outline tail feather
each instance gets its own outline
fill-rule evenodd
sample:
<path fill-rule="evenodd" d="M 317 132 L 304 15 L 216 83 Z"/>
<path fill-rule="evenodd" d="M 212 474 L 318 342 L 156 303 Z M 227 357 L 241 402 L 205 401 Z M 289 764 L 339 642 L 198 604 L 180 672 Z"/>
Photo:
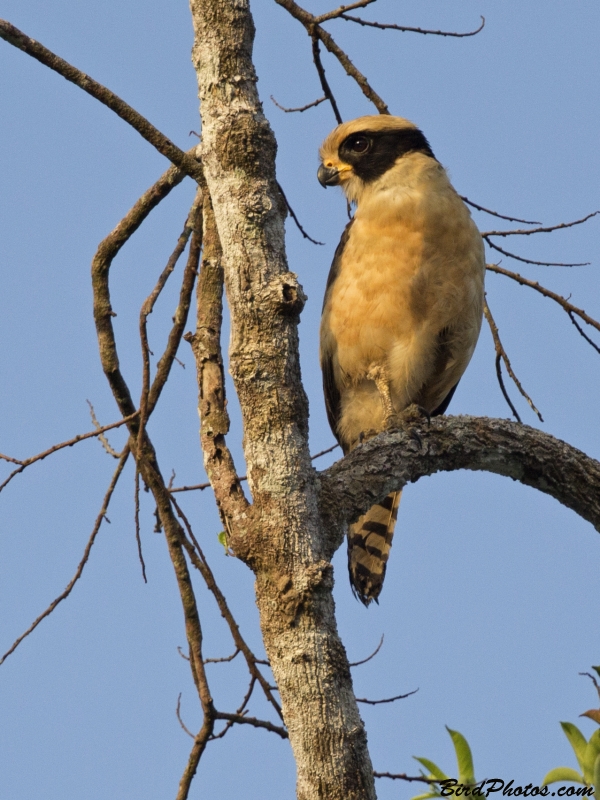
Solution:
<path fill-rule="evenodd" d="M 381 503 L 376 504 L 354 524 L 350 526 L 348 537 L 348 564 L 351 586 L 354 593 L 367 607 L 373 599 L 377 602 L 383 583 L 397 516 L 401 492 L 391 492 Z"/>

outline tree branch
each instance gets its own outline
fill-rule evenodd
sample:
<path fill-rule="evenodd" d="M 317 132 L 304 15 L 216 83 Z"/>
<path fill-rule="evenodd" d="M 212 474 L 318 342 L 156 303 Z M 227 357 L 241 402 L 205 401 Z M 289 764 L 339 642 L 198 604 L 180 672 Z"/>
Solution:
<path fill-rule="evenodd" d="M 32 633 L 35 629 L 46 617 L 50 615 L 59 604 L 68 597 L 79 579 L 89 558 L 91 550 L 109 506 L 111 498 L 130 453 L 129 448 L 126 444 L 103 500 L 102 506 L 96 520 L 91 534 L 86 545 L 84 552 L 73 577 L 62 593 L 52 601 L 48 607 L 39 615 L 25 632 L 21 634 L 9 649 L 0 659 L 0 665 L 13 653 L 24 639 Z"/>
<path fill-rule="evenodd" d="M 488 271 L 503 275 L 510 278 L 521 285 L 526 286 L 555 301 L 566 313 L 578 316 L 585 322 L 600 332 L 600 322 L 589 316 L 586 312 L 570 303 L 566 298 L 542 286 L 536 281 L 532 281 L 518 274 L 494 264 L 487 264 L 486 268 Z"/>
<path fill-rule="evenodd" d="M 380 23 L 373 21 L 368 21 L 361 18 L 352 16 L 345 13 L 339 13 L 338 17 L 342 19 L 356 23 L 363 26 L 373 27 L 383 30 L 389 29 L 396 30 L 403 32 L 412 32 L 427 35 L 435 35 L 445 37 L 452 37 L 461 38 L 470 37 L 478 34 L 485 27 L 485 18 L 481 15 L 481 24 L 474 30 L 467 32 L 452 32 L 448 31 L 424 29 L 416 27 L 403 26 L 395 24 L 385 23 Z"/>
<path fill-rule="evenodd" d="M 331 532 L 331 553 L 342 543 L 347 523 L 353 522 L 376 502 L 380 502 L 389 492 L 401 489 L 405 484 L 434 473 L 459 469 L 480 470 L 506 476 L 548 494 L 589 522 L 600 532 L 600 463 L 564 442 L 538 430 L 506 420 L 461 416 L 433 418 L 430 424 L 417 428 L 420 445 L 415 441 L 414 433 L 400 430 L 382 433 L 360 446 L 320 475 L 321 484 L 320 501 L 321 513 Z"/>
<path fill-rule="evenodd" d="M 185 173 L 199 181 L 202 176 L 202 169 L 200 164 L 192 155 L 181 150 L 145 118 L 110 90 L 58 56 L 41 44 L 28 36 L 7 21 L 0 19 L 0 38 L 26 53 L 79 87 L 109 108 L 130 125 L 147 141 L 154 146 L 157 150 Z"/>
<path fill-rule="evenodd" d="M 59 443 L 44 451 L 23 461 L 5 455 L 0 453 L 0 459 L 10 463 L 19 464 L 19 467 L 11 472 L 9 476 L 0 484 L 0 492 L 4 489 L 7 484 L 18 474 L 24 471 L 25 468 L 38 461 L 42 460 L 58 451 L 67 447 L 71 447 L 78 443 L 87 439 L 96 437 L 101 438 L 102 434 L 109 430 L 117 428 L 131 421 L 139 414 L 135 410 L 131 415 L 113 423 L 101 427 L 97 427 L 96 430 L 83 434 L 78 435 L 69 440 Z"/>

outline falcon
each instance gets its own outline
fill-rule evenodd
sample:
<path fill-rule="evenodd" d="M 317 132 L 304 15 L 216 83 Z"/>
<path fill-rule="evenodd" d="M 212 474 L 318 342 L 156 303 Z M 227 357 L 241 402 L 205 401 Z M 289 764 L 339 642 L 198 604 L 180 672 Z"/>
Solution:
<path fill-rule="evenodd" d="M 321 145 L 318 181 L 325 187 L 341 185 L 348 202 L 356 208 L 336 250 L 327 282 L 320 331 L 320 357 L 328 421 L 345 455 L 366 437 L 403 423 L 402 418 L 416 410 L 429 416 L 443 415 L 472 356 L 481 327 L 484 299 L 484 246 L 479 231 L 419 127 L 399 116 L 365 116 L 339 125 Z M 383 584 L 400 498 L 398 490 L 377 504 L 348 529 L 348 562 L 352 590 L 365 605 L 378 598 Z"/>

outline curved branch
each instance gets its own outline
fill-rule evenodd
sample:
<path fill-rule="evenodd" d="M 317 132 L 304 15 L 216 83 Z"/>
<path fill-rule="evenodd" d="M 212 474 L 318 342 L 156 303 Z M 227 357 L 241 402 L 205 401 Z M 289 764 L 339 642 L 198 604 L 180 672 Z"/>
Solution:
<path fill-rule="evenodd" d="M 323 518 L 330 531 L 331 554 L 342 543 L 346 526 L 391 491 L 401 489 L 405 484 L 435 473 L 460 469 L 479 470 L 506 476 L 548 494 L 589 522 L 600 532 L 600 463 L 568 444 L 544 432 L 507 420 L 465 416 L 433 418 L 430 424 L 418 428 L 418 442 L 413 431 L 399 430 L 383 433 L 361 445 L 340 461 L 321 473 L 320 507 Z"/>
<path fill-rule="evenodd" d="M 427 34 L 440 36 L 461 38 L 474 36 L 483 30 L 485 23 L 485 18 L 481 15 L 481 23 L 476 29 L 466 32 L 456 32 L 437 30 L 424 29 L 417 27 L 402 26 L 397 24 L 387 23 L 381 23 L 373 21 L 368 21 L 361 18 L 352 16 L 345 13 L 341 13 L 337 17 L 364 26 L 372 27 L 384 30 L 388 29 L 397 30 L 403 32 L 412 32 L 427 35 Z"/>
<path fill-rule="evenodd" d="M 198 180 L 202 179 L 202 169 L 200 164 L 190 153 L 185 153 L 138 112 L 110 90 L 58 56 L 41 44 L 28 36 L 7 21 L 0 19 L 0 38 L 26 53 L 79 87 L 109 108 L 130 125 L 148 142 L 185 173 Z"/>

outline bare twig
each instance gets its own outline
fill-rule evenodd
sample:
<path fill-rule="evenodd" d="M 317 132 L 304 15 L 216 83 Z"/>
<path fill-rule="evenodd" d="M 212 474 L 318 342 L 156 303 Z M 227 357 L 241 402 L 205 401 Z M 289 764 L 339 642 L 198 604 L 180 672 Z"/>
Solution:
<path fill-rule="evenodd" d="M 140 474 L 138 464 L 141 457 L 139 450 L 135 456 L 136 466 L 134 476 L 134 518 L 136 545 L 144 583 L 147 583 L 146 568 L 142 548 L 140 528 L 140 521 L 139 480 Z M 142 440 L 139 436 L 138 443 Z"/>
<path fill-rule="evenodd" d="M 566 298 L 540 285 L 538 282 L 532 281 L 518 274 L 494 264 L 486 264 L 487 270 L 510 278 L 521 285 L 526 286 L 553 300 L 559 305 L 568 313 L 570 312 L 579 317 L 585 322 L 600 332 L 600 323 L 596 320 L 588 315 L 586 312 L 570 303 Z"/>
<path fill-rule="evenodd" d="M 182 542 L 192 563 L 201 574 L 209 591 L 213 594 L 222 616 L 228 624 L 234 643 L 244 657 L 251 676 L 256 678 L 264 693 L 266 698 L 275 709 L 278 715 L 283 719 L 280 705 L 272 693 L 270 686 L 257 665 L 264 662 L 256 658 L 256 657 L 243 638 L 240 632 L 239 627 L 228 606 L 226 599 L 217 584 L 211 569 L 184 513 L 171 494 L 171 501 L 177 513 L 182 520 L 187 531 L 190 540 L 186 537 L 182 536 Z"/>
<path fill-rule="evenodd" d="M 374 771 L 373 774 L 375 778 L 386 778 L 394 780 L 403 780 L 409 782 L 419 782 L 431 784 L 443 782 L 439 779 L 433 778 L 428 778 L 424 776 L 409 776 L 405 773 L 398 773 L 380 772 Z"/>
<path fill-rule="evenodd" d="M 278 108 L 286 113 L 293 113 L 297 112 L 301 113 L 309 109 L 317 106 L 328 99 L 326 95 L 316 100 L 301 107 L 292 108 L 288 108 L 283 106 L 277 102 L 273 95 L 269 95 L 272 101 Z"/>
<path fill-rule="evenodd" d="M 176 493 L 179 492 L 194 491 L 199 490 L 201 491 L 212 487 L 211 486 L 210 482 L 200 484 L 187 486 L 169 488 L 169 491 Z M 311 456 L 311 460 L 314 460 L 326 454 L 328 454 L 340 446 L 336 443 L 330 447 Z M 247 476 L 244 475 L 239 477 L 240 482 L 247 480 Z"/>
<path fill-rule="evenodd" d="M 311 14 L 301 7 L 293 0 L 274 0 L 285 9 L 302 24 L 313 41 L 313 58 L 317 54 L 315 64 L 319 70 L 320 58 L 318 54 L 318 42 L 315 46 L 315 39 L 320 40 L 328 51 L 336 57 L 348 76 L 355 80 L 363 93 L 375 106 L 380 114 L 389 114 L 389 110 L 385 102 L 373 89 L 366 78 L 354 65 L 348 56 L 336 43 L 331 35 L 319 25 L 320 18 Z M 325 95 L 331 100 L 331 90 L 325 88 L 320 71 L 319 75 Z M 341 117 L 339 111 L 335 114 L 339 125 L 341 122 Z"/>
<path fill-rule="evenodd" d="M 316 245 L 324 245 L 324 243 L 319 241 L 315 240 L 306 233 L 299 221 L 283 190 L 280 184 L 278 183 L 278 187 L 285 202 L 288 210 L 291 216 L 303 237 L 307 239 L 311 242 Z"/>
<path fill-rule="evenodd" d="M 330 447 L 315 454 L 311 456 L 311 460 L 314 460 L 321 457 L 326 454 L 327 454 L 331 452 L 335 449 L 339 447 L 339 444 L 336 443 Z"/>
<path fill-rule="evenodd" d="M 496 369 L 501 389 L 513 413 L 519 422 L 521 421 L 512 403 L 509 399 L 502 378 L 500 367 L 500 358 L 504 362 L 507 372 L 517 387 L 522 396 L 525 398 L 531 408 L 542 423 L 544 421 L 542 416 L 530 397 L 524 389 L 513 370 L 507 354 L 500 340 L 498 328 L 493 317 L 486 299 L 484 306 L 484 314 L 490 328 L 493 338 L 496 354 Z"/>
<path fill-rule="evenodd" d="M 222 663 L 229 662 L 233 661 L 236 657 L 241 651 L 239 647 L 236 647 L 235 651 L 231 655 L 227 657 L 215 658 L 208 658 L 204 660 L 204 664 L 211 663 Z"/>
<path fill-rule="evenodd" d="M 523 219 L 506 216 L 482 206 L 470 200 L 465 196 L 460 196 L 463 201 L 476 209 L 498 218 L 513 222 L 519 222 L 524 224 L 537 225 L 541 225 L 541 223 L 537 221 L 528 221 Z"/>
<path fill-rule="evenodd" d="M 32 633 L 42 620 L 49 616 L 60 603 L 68 597 L 79 579 L 89 558 L 91 550 L 109 506 L 113 493 L 130 453 L 128 446 L 126 444 L 103 500 L 102 506 L 96 520 L 91 534 L 86 545 L 84 552 L 73 577 L 63 592 L 53 600 L 43 613 L 39 615 L 25 632 L 19 636 L 9 649 L 0 659 L 0 665 L 12 654 L 24 639 Z"/>
<path fill-rule="evenodd" d="M 338 124 L 341 124 L 343 121 L 334 96 L 326 77 L 320 54 L 319 37 L 315 34 L 311 37 L 312 45 L 313 61 L 319 77 L 324 94 L 330 103 L 335 117 Z"/>
<path fill-rule="evenodd" d="M 180 692 L 178 696 L 176 708 L 176 715 L 180 725 L 187 735 L 194 739 L 195 739 L 195 735 L 189 730 L 183 721 L 181 717 L 181 701 L 182 693 Z"/>
<path fill-rule="evenodd" d="M 210 488 L 212 488 L 210 482 L 200 484 L 187 486 L 175 487 L 170 489 L 169 491 L 174 493 L 200 490 L 201 491 Z M 240 481 L 244 480 L 247 478 L 244 476 L 240 477 Z"/>
<path fill-rule="evenodd" d="M 24 471 L 25 468 L 38 461 L 42 460 L 56 452 L 67 447 L 71 447 L 81 441 L 91 438 L 98 437 L 103 433 L 114 428 L 116 428 L 128 423 L 137 417 L 138 412 L 134 410 L 132 414 L 114 423 L 109 424 L 88 433 L 78 435 L 67 441 L 55 445 L 43 452 L 22 461 L 0 453 L 0 459 L 20 465 L 19 468 L 14 470 L 5 480 L 0 486 L 1 492 L 14 476 Z"/>
<path fill-rule="evenodd" d="M 246 693 L 240 706 L 236 710 L 235 715 L 237 716 L 246 714 L 245 709 L 251 697 L 256 681 L 256 677 L 252 676 Z M 229 719 L 226 723 L 223 729 L 217 734 L 213 734 L 211 740 L 223 738 L 226 734 L 233 726 L 235 724 L 235 720 Z"/>
<path fill-rule="evenodd" d="M 483 236 L 484 239 L 491 248 L 510 258 L 525 263 L 533 265 L 546 266 L 571 267 L 586 266 L 590 264 L 590 262 L 569 263 L 536 261 L 519 256 L 502 248 L 497 245 L 487 236 Z"/>
<path fill-rule="evenodd" d="M 377 28 L 382 30 L 391 29 L 406 32 L 411 32 L 428 35 L 427 34 L 440 36 L 461 38 L 474 36 L 483 30 L 485 23 L 485 18 L 481 15 L 481 23 L 478 28 L 472 31 L 462 33 L 437 30 L 424 29 L 416 27 L 402 26 L 396 24 L 380 23 L 366 20 L 343 13 L 340 13 L 339 18 L 359 24 L 359 25 Z"/>
<path fill-rule="evenodd" d="M 600 685 L 597 680 L 595 676 L 594 677 L 591 673 L 585 672 L 580 672 L 579 675 L 581 676 L 585 676 L 589 677 L 592 681 L 595 687 L 600 699 Z"/>
<path fill-rule="evenodd" d="M 375 650 L 369 656 L 362 660 L 355 662 L 349 663 L 349 667 L 355 667 L 366 663 L 372 659 L 377 655 L 383 645 L 384 637 L 383 633 L 380 641 Z"/>
<path fill-rule="evenodd" d="M 583 223 L 600 213 L 600 211 L 596 211 L 587 215 L 583 218 L 567 223 L 562 223 L 552 226 L 521 230 L 499 231 L 488 231 L 481 233 L 482 237 L 495 236 L 530 235 L 540 233 L 547 233 L 572 227 Z"/>
<path fill-rule="evenodd" d="M 363 698 L 356 698 L 357 702 L 372 705 L 385 704 L 394 702 L 401 699 L 404 699 L 416 693 L 418 689 L 407 693 L 392 697 L 384 699 L 378 700 L 371 700 Z"/>
<path fill-rule="evenodd" d="M 221 712 L 216 712 L 216 719 L 229 720 L 234 723 L 239 724 L 248 724 L 258 728 L 262 728 L 277 734 L 283 739 L 289 738 L 287 730 L 268 721 L 242 715 L 232 714 Z"/>
<path fill-rule="evenodd" d="M 0 20 L 0 37 L 12 45 L 23 51 L 76 85 L 108 107 L 130 125 L 162 154 L 185 173 L 196 179 L 200 179 L 202 175 L 201 165 L 192 155 L 181 150 L 144 117 L 111 91 L 34 40 L 5 20 Z"/>
<path fill-rule="evenodd" d="M 99 440 L 107 453 L 117 460 L 121 454 L 115 451 L 110 444 L 107 438 L 103 433 L 99 433 L 98 436 Z M 96 430 L 99 430 L 101 427 L 95 413 L 95 410 L 91 402 L 87 400 L 90 411 L 91 418 Z"/>
<path fill-rule="evenodd" d="M 315 18 L 315 21 L 319 24 L 339 17 L 347 11 L 363 8 L 377 1 L 375 0 L 357 0 L 359 1 L 348 5 L 342 5 L 336 9 L 330 12 L 327 12 Z"/>
<path fill-rule="evenodd" d="M 573 312 L 567 311 L 568 315 L 571 321 L 577 330 L 584 339 L 600 354 L 600 347 L 586 334 L 582 328 L 578 323 L 574 317 Z"/>

